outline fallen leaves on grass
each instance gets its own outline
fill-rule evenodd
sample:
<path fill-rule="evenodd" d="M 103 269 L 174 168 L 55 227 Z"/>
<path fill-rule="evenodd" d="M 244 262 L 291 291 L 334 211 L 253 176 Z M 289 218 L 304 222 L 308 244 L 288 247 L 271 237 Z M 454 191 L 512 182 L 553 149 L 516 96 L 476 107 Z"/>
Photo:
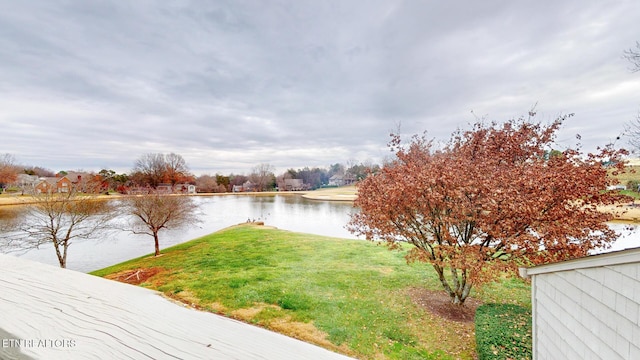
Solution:
<path fill-rule="evenodd" d="M 426 309 L 431 313 L 442 318 L 452 321 L 458 322 L 469 323 L 474 321 L 476 308 L 483 303 L 477 299 L 467 298 L 463 306 L 452 304 L 450 298 L 446 292 L 442 291 L 434 291 L 422 288 L 411 288 L 409 293 L 413 302 Z"/>

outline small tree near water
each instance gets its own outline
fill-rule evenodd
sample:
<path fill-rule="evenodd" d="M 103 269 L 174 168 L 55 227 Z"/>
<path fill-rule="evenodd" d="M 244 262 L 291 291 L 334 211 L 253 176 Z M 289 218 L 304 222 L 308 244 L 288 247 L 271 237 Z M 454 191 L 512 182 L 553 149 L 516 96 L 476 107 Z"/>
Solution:
<path fill-rule="evenodd" d="M 440 149 L 423 137 L 414 137 L 408 145 L 402 144 L 399 136 L 393 135 L 390 147 L 397 157 L 379 172 L 360 183 L 355 204 L 361 211 L 350 218 L 349 230 L 373 240 L 384 240 L 393 250 L 405 242 L 413 245 L 407 256 L 407 260 L 427 262 L 433 266 L 443 287 L 455 304 L 463 304 L 474 285 L 492 281 L 505 270 L 513 270 L 520 266 L 546 263 L 584 256 L 591 250 L 606 246 L 616 239 L 616 234 L 604 223 L 612 219 L 612 214 L 599 212 L 596 206 L 616 203 L 626 198 L 616 193 L 603 191 L 615 181 L 607 176 L 607 165 L 620 171 L 624 168 L 620 157 L 626 151 L 615 150 L 610 146 L 600 149 L 598 154 L 585 154 L 571 148 L 553 156 L 544 156 L 550 151 L 555 135 L 565 118 L 561 118 L 546 126 L 521 119 L 509 121 L 503 124 L 475 124 L 472 130 L 455 132 L 447 145 Z"/>
<path fill-rule="evenodd" d="M 131 216 L 131 220 L 125 229 L 136 234 L 146 234 L 154 237 L 155 251 L 155 256 L 160 255 L 159 238 L 159 233 L 164 229 L 175 229 L 198 223 L 198 207 L 190 196 L 165 194 L 154 191 L 148 194 L 142 195 L 131 196 L 126 200 L 127 212 Z"/>
<path fill-rule="evenodd" d="M 77 240 L 93 238 L 113 229 L 111 221 L 116 215 L 116 210 L 111 202 L 98 199 L 91 193 L 87 194 L 78 192 L 74 185 L 62 193 L 52 192 L 32 195 L 33 203 L 26 206 L 23 216 L 26 220 L 14 227 L 18 230 L 2 240 L 3 248 L 9 251 L 27 250 L 49 244 L 52 245 L 61 268 L 66 268 L 67 264 L 68 248 Z"/>

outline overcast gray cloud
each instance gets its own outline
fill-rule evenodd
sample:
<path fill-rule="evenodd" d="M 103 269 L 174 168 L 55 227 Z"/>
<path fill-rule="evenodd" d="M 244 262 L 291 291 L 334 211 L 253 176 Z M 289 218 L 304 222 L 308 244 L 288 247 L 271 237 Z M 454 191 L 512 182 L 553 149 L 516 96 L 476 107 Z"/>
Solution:
<path fill-rule="evenodd" d="M 566 122 L 558 141 L 565 147 L 575 143 L 575 134 L 581 134 L 585 150 L 615 139 L 640 108 L 640 74 L 632 74 L 621 53 L 640 40 L 639 1 L 461 1 L 214 1 L 0 1 L 0 153 L 13 153 L 20 162 L 60 170 L 111 168 L 128 172 L 137 157 L 148 152 L 181 153 L 195 173 L 243 173 L 259 163 L 269 163 L 281 170 L 291 167 L 322 166 L 351 159 L 380 161 L 387 153 L 388 134 L 400 124 L 403 134 L 427 132 L 434 137 L 447 140 L 450 133 L 480 117 L 500 121 L 526 114 L 535 103 L 541 120 L 551 120 L 563 112 L 577 115 Z"/>

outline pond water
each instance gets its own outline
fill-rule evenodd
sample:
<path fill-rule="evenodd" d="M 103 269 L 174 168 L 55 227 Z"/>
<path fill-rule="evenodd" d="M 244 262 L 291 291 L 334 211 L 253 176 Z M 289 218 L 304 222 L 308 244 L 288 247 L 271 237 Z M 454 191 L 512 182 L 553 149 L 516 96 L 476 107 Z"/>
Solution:
<path fill-rule="evenodd" d="M 264 221 L 265 225 L 274 226 L 280 229 L 335 237 L 356 239 L 345 227 L 349 219 L 350 213 L 356 211 L 350 203 L 318 201 L 308 200 L 296 195 L 255 196 L 235 195 L 227 196 L 199 196 L 193 198 L 200 206 L 202 222 L 196 226 L 176 230 L 160 231 L 160 245 L 161 249 L 206 235 L 227 227 L 249 221 Z M 68 253 L 67 268 L 84 272 L 92 271 L 153 252 L 153 237 L 146 235 L 137 235 L 125 232 L 115 232 L 107 237 L 75 241 L 69 248 Z M 42 246 L 16 256 L 58 266 L 54 249 L 50 246 Z"/>
<path fill-rule="evenodd" d="M 200 206 L 202 223 L 196 227 L 160 232 L 160 245 L 161 249 L 206 235 L 227 227 L 249 221 L 264 221 L 266 225 L 292 231 L 343 238 L 356 239 L 354 235 L 347 231 L 345 227 L 352 213 L 356 211 L 349 203 L 308 200 L 296 195 L 255 196 L 237 195 L 224 195 L 226 196 L 193 197 Z M 153 239 L 147 235 L 137 235 L 125 232 L 116 232 L 107 237 L 75 241 L 69 248 L 67 268 L 84 272 L 92 271 L 153 252 Z M 628 230 L 629 224 L 613 223 L 609 225 L 621 234 L 619 239 L 607 252 L 640 246 L 640 228 Z M 44 246 L 22 253 L 13 253 L 17 256 L 57 266 L 58 262 L 52 246 Z"/>

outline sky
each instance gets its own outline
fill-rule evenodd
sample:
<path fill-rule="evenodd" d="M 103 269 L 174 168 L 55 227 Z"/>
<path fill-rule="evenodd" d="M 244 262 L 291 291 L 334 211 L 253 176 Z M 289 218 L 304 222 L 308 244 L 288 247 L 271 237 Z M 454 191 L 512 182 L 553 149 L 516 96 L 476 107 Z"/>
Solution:
<path fill-rule="evenodd" d="M 277 174 L 289 168 L 322 167 L 351 161 L 380 162 L 389 157 L 389 133 L 398 131 L 406 137 L 421 133 L 443 142 L 457 129 L 467 129 L 479 119 L 498 122 L 523 116 L 535 105 L 537 121 L 548 122 L 563 114 L 574 113 L 558 134 L 558 148 L 575 146 L 579 134 L 584 152 L 615 140 L 640 111 L 640 73 L 632 73 L 622 53 L 640 41 L 640 1 L 541 0 L 537 1 L 397 1 L 393 0 L 263 1 L 168 1 L 0 0 L 0 153 L 11 153 L 18 163 L 58 170 L 98 171 L 104 168 L 129 173 L 136 159 L 147 153 L 176 153 L 182 155 L 194 174 L 248 174 L 257 164 L 273 164 Z M 624 135 L 617 145 L 626 146 Z"/>

